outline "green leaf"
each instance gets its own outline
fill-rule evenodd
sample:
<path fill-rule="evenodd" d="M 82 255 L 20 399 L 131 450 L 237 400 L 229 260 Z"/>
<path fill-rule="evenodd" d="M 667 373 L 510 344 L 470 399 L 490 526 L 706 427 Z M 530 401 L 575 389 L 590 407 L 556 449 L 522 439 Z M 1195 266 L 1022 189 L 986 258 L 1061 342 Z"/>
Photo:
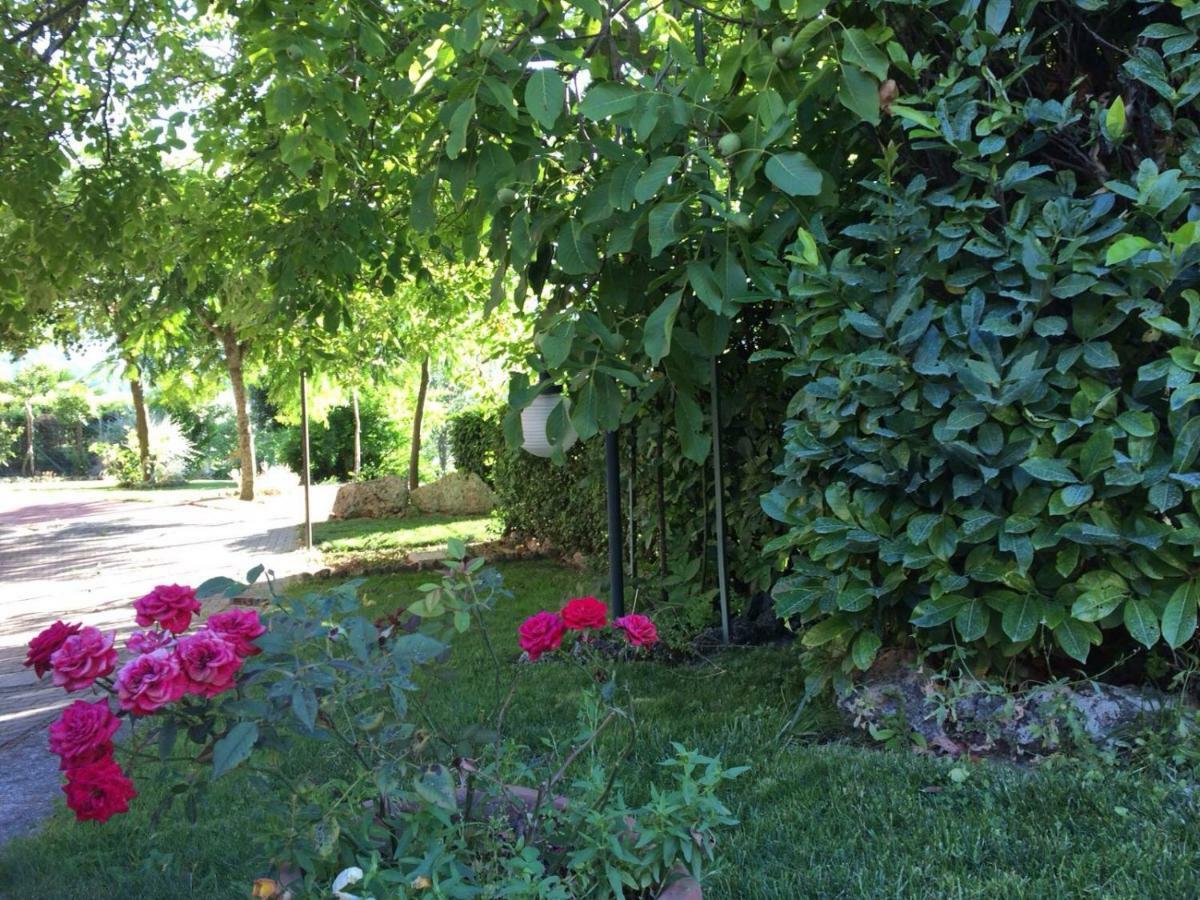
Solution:
<path fill-rule="evenodd" d="M 1079 464 L 1082 475 L 1085 480 L 1091 479 L 1113 464 L 1114 458 L 1113 454 L 1114 440 L 1111 432 L 1107 427 L 1095 432 L 1088 440 L 1081 449 Z"/>
<path fill-rule="evenodd" d="M 669 155 L 660 157 L 654 160 L 640 176 L 635 185 L 633 192 L 634 199 L 639 203 L 643 203 L 655 196 L 678 167 L 683 158 Z"/>
<path fill-rule="evenodd" d="M 677 393 L 675 404 L 675 418 L 681 444 L 681 450 L 685 458 L 697 463 L 704 462 L 708 455 L 712 437 L 703 431 L 703 415 L 697 402 L 690 394 Z"/>
<path fill-rule="evenodd" d="M 1072 605 L 1071 614 L 1074 618 L 1084 622 L 1095 622 L 1105 618 L 1116 609 L 1128 594 L 1128 587 L 1123 577 L 1113 572 L 1100 570 L 1086 573 L 1078 579 L 1082 592 Z"/>
<path fill-rule="evenodd" d="M 599 271 L 600 262 L 591 233 L 585 229 L 578 219 L 573 218 L 560 229 L 558 234 L 556 258 L 560 269 L 567 275 L 579 275 Z"/>
<path fill-rule="evenodd" d="M 1078 482 L 1078 478 L 1071 470 L 1068 464 L 1064 460 L 1036 458 L 1027 460 L 1021 464 L 1020 468 L 1037 480 L 1060 484 Z"/>
<path fill-rule="evenodd" d="M 1197 610 L 1200 605 L 1200 579 L 1194 579 L 1180 585 L 1174 592 L 1163 610 L 1161 631 L 1163 638 L 1172 649 L 1177 649 L 1185 644 L 1195 633 L 1197 625 Z"/>
<path fill-rule="evenodd" d="M 414 789 L 421 798 L 434 805 L 449 812 L 457 812 L 458 806 L 453 777 L 449 769 L 439 764 L 433 764 L 414 778 Z"/>
<path fill-rule="evenodd" d="M 1155 435 L 1157 431 L 1157 421 L 1153 415 L 1146 412 L 1126 411 L 1118 416 L 1116 421 L 1126 433 L 1135 437 L 1147 438 Z"/>
<path fill-rule="evenodd" d="M 580 114 L 594 122 L 631 111 L 637 103 L 637 94 L 629 85 L 607 82 L 599 82 L 592 85 L 587 91 L 579 106 Z"/>
<path fill-rule="evenodd" d="M 1066 618 L 1053 629 L 1055 639 L 1061 649 L 1068 655 L 1082 663 L 1086 662 L 1092 645 L 1098 645 L 1101 641 L 1101 632 L 1095 625 L 1089 622 L 1083 622 L 1070 618 Z"/>
<path fill-rule="evenodd" d="M 526 85 L 524 97 L 526 109 L 545 131 L 552 131 L 564 108 L 566 96 L 566 85 L 558 72 L 551 68 L 539 68 L 532 73 Z"/>
<path fill-rule="evenodd" d="M 648 316 L 645 324 L 643 346 L 653 365 L 658 365 L 660 361 L 670 353 L 672 331 L 680 306 L 683 292 L 677 291 L 669 296 Z"/>
<path fill-rule="evenodd" d="M 805 154 L 797 151 L 775 154 L 766 163 L 764 169 L 767 178 L 778 188 L 790 196 L 817 196 L 821 193 L 822 173 Z"/>
<path fill-rule="evenodd" d="M 1007 636 L 1013 641 L 1019 643 L 1030 640 L 1034 635 L 1041 618 L 1041 600 L 1030 593 L 1018 597 L 1006 605 L 1002 613 L 1001 626 Z"/>
<path fill-rule="evenodd" d="M 1150 603 L 1146 601 L 1130 599 L 1124 606 L 1124 623 L 1129 634 L 1140 643 L 1147 647 L 1151 647 L 1160 638 L 1159 624 L 1158 619 Z"/>
<path fill-rule="evenodd" d="M 878 125 L 880 121 L 879 88 L 878 82 L 871 76 L 852 66 L 843 66 L 838 93 L 838 98 L 842 105 L 856 114 L 861 119 L 873 125 Z"/>
<path fill-rule="evenodd" d="M 1142 251 L 1155 246 L 1152 242 L 1143 237 L 1135 235 L 1126 235 L 1115 242 L 1108 248 L 1105 260 L 1107 266 L 1117 265 L 1130 259 Z"/>
<path fill-rule="evenodd" d="M 683 203 L 659 203 L 651 211 L 648 218 L 649 234 L 649 239 L 652 256 L 658 256 L 662 251 L 675 242 L 678 236 L 676 220 Z"/>
<path fill-rule="evenodd" d="M 856 28 L 849 28 L 844 31 L 842 45 L 842 62 L 856 66 L 860 69 L 873 75 L 880 81 L 886 79 L 889 66 L 888 58 L 871 40 L 864 30 Z"/>
<path fill-rule="evenodd" d="M 990 33 L 998 35 L 1002 32 L 1010 14 L 1012 4 L 1011 0 L 988 0 L 985 15 L 985 27 Z"/>
<path fill-rule="evenodd" d="M 882 643 L 880 637 L 873 631 L 862 631 L 852 644 L 851 657 L 857 669 L 864 671 L 868 670 L 874 661 Z"/>
<path fill-rule="evenodd" d="M 965 603 L 971 602 L 962 596 L 951 594 L 945 594 L 938 597 L 923 601 L 914 608 L 910 622 L 920 628 L 929 628 L 944 624 L 955 618 Z"/>
<path fill-rule="evenodd" d="M 1172 455 L 1172 466 L 1178 473 L 1190 469 L 1196 458 L 1200 445 L 1200 417 L 1193 417 L 1186 422 L 1176 435 Z"/>
<path fill-rule="evenodd" d="M 232 727 L 226 735 L 216 742 L 213 748 L 213 769 L 211 778 L 215 779 L 236 767 L 249 758 L 258 737 L 258 725 L 253 722 L 239 722 Z"/>
<path fill-rule="evenodd" d="M 467 130 L 475 112 L 475 102 L 473 96 L 464 101 L 455 109 L 450 118 L 446 149 L 447 156 L 451 159 L 456 159 L 465 147 Z"/>
<path fill-rule="evenodd" d="M 295 683 L 292 688 L 291 701 L 291 707 L 294 714 L 307 730 L 312 731 L 315 727 L 315 722 L 319 707 L 319 702 L 313 689 L 304 683 Z"/>
<path fill-rule="evenodd" d="M 801 643 L 808 648 L 818 647 L 845 637 L 853 630 L 854 626 L 850 620 L 838 615 L 834 615 L 817 623 L 805 631 L 801 639 Z"/>
<path fill-rule="evenodd" d="M 1110 140 L 1116 142 L 1122 138 L 1125 132 L 1126 124 L 1126 107 L 1122 96 L 1118 95 L 1110 105 L 1105 114 L 1105 129 Z"/>
<path fill-rule="evenodd" d="M 978 600 L 971 600 L 955 615 L 955 626 L 961 638 L 965 641 L 974 641 L 982 637 L 987 631 L 989 625 L 990 613 L 985 603 Z"/>

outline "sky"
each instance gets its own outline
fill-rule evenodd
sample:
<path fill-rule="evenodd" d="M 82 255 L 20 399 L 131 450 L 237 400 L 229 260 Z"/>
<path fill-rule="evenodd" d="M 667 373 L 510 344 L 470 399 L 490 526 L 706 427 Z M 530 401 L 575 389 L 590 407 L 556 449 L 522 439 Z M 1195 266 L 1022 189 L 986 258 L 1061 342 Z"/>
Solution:
<path fill-rule="evenodd" d="M 55 345 L 43 345 L 18 357 L 8 354 L 0 354 L 0 381 L 9 380 L 17 372 L 28 366 L 40 363 L 56 368 L 66 369 L 73 377 L 87 384 L 100 395 L 105 395 L 124 392 L 124 386 L 115 367 L 110 363 L 105 344 L 97 341 L 88 343 L 69 354 Z"/>

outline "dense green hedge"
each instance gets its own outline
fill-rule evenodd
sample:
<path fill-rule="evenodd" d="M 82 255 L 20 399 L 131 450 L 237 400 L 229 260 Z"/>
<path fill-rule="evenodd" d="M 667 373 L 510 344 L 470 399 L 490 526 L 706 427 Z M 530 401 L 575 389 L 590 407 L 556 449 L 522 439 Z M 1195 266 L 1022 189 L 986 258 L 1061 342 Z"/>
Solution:
<path fill-rule="evenodd" d="M 1014 656 L 1072 666 L 1101 643 L 1105 661 L 1139 644 L 1166 652 L 1193 642 L 1200 589 L 1200 469 L 1200 295 L 1196 294 L 1200 200 L 1200 6 L 1192 3 L 990 1 L 986 3 L 860 4 L 858 24 L 874 37 L 878 66 L 898 81 L 898 94 L 876 137 L 863 141 L 858 165 L 874 159 L 856 186 L 843 182 L 840 206 L 808 221 L 817 252 L 796 255 L 782 324 L 792 339 L 788 371 L 797 378 L 780 485 L 763 503 L 791 532 L 777 546 L 792 551 L 791 573 L 775 588 L 779 612 L 809 623 L 802 641 L 815 657 L 844 661 L 821 672 L 837 678 L 872 661 L 879 646 L 911 632 L 977 668 L 1006 666 Z"/>
<path fill-rule="evenodd" d="M 494 486 L 496 457 L 500 446 L 500 433 L 499 412 L 488 408 L 479 408 L 460 412 L 452 416 L 447 424 L 451 455 L 457 470 L 476 473 L 488 486 Z"/>

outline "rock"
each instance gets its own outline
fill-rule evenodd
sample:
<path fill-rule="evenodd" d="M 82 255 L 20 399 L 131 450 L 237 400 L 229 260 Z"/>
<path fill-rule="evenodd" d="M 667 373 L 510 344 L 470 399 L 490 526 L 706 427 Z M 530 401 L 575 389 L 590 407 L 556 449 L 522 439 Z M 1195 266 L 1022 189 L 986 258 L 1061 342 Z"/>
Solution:
<path fill-rule="evenodd" d="M 397 476 L 386 476 L 381 478 L 339 486 L 331 513 L 331 518 L 379 518 L 404 516 L 408 507 L 409 493 L 405 479 Z"/>
<path fill-rule="evenodd" d="M 1016 756 L 1054 752 L 1072 741 L 1089 740 L 1098 747 L 1112 748 L 1122 732 L 1163 711 L 1173 699 L 1152 689 L 1108 685 L 1094 682 L 1077 685 L 1055 684 L 1021 692 L 1008 692 L 1000 683 L 966 678 L 959 680 L 938 676 L 915 663 L 910 655 L 894 651 L 882 654 L 873 667 L 837 705 L 853 727 L 860 729 L 906 729 L 919 735 L 929 749 L 954 755 L 965 753 L 1005 753 Z"/>
<path fill-rule="evenodd" d="M 477 474 L 468 472 L 451 472 L 435 482 L 420 486 L 411 493 L 411 502 L 420 512 L 453 515 L 487 515 L 495 508 L 496 498 L 493 492 Z"/>

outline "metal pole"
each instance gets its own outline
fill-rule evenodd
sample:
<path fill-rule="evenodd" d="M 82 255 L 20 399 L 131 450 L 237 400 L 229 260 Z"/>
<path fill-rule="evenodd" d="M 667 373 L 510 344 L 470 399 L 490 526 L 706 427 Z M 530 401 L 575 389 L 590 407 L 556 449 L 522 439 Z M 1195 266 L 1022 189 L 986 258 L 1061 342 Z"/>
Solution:
<path fill-rule="evenodd" d="M 627 489 L 628 519 L 628 570 L 629 576 L 635 583 L 638 575 L 637 556 L 637 530 L 635 496 L 635 489 L 637 473 L 637 439 L 630 440 L 629 455 L 629 467 Z M 633 431 L 636 437 L 636 425 Z"/>
<path fill-rule="evenodd" d="M 715 513 L 715 530 L 720 611 L 723 642 L 728 644 L 730 640 L 729 606 L 726 567 L 725 523 L 724 517 L 722 463 L 720 428 L 720 405 L 717 356 L 713 355 L 711 363 L 711 406 L 713 445 L 713 462 Z"/>
<path fill-rule="evenodd" d="M 623 571 L 621 506 L 619 468 L 619 440 L 617 430 L 605 432 L 606 492 L 607 496 L 609 565 L 611 582 L 610 587 L 610 605 L 611 615 L 616 618 L 624 615 L 624 575 Z"/>
<path fill-rule="evenodd" d="M 300 389 L 302 445 L 302 473 L 305 515 L 304 530 L 304 545 L 307 550 L 313 547 L 310 496 L 310 484 L 311 476 L 310 471 L 309 424 L 307 406 L 307 391 L 306 372 L 302 370 L 300 376 Z"/>

